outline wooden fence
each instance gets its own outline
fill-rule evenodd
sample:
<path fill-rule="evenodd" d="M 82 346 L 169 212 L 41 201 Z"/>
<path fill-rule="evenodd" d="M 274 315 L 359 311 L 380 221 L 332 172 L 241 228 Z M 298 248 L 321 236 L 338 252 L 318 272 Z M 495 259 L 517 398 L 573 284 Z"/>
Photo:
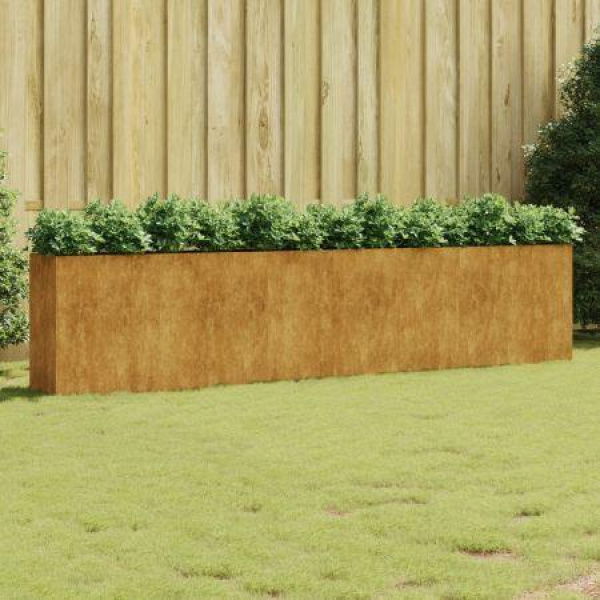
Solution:
<path fill-rule="evenodd" d="M 0 128 L 5 132 L 0 144 L 10 152 L 11 183 L 23 192 L 22 221 L 26 219 L 25 210 L 46 207 L 82 208 L 89 199 L 117 197 L 133 205 L 151 192 L 173 192 L 217 199 L 257 192 L 279 192 L 299 203 L 317 200 L 339 202 L 363 191 L 381 191 L 403 204 L 425 193 L 447 198 L 493 190 L 518 198 L 523 188 L 522 145 L 533 140 L 539 124 L 548 120 L 558 110 L 556 74 L 578 51 L 600 18 L 600 0 L 0 0 Z"/>

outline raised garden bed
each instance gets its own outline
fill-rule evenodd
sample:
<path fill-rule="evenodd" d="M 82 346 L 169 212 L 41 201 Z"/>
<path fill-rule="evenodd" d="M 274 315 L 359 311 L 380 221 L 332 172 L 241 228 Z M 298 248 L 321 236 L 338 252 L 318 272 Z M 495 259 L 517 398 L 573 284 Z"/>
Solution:
<path fill-rule="evenodd" d="M 535 245 L 446 248 L 397 248 L 352 250 L 195 253 L 71 256 L 31 256 L 31 388 L 51 393 L 109 392 L 119 390 L 143 391 L 194 388 L 217 384 L 534 362 L 570 358 L 572 345 L 572 249 L 570 245 Z"/>

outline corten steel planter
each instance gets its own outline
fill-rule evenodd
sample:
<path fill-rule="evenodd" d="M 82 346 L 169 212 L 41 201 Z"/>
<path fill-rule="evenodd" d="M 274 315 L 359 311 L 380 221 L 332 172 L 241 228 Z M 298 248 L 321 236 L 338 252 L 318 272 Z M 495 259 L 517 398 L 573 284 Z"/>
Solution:
<path fill-rule="evenodd" d="M 535 362 L 572 357 L 572 248 L 566 245 L 540 246 L 275 252 L 195 253 L 65 257 L 31 256 L 31 388 L 51 393 L 172 390 L 219 384 Z"/>

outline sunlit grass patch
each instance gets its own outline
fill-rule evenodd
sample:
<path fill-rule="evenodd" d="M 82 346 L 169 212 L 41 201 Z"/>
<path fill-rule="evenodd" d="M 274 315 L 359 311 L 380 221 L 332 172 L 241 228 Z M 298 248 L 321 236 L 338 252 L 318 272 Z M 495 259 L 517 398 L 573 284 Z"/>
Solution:
<path fill-rule="evenodd" d="M 0 364 L 0 597 L 4 599 L 269 599 L 458 599 L 587 598 L 600 572 L 600 479 L 595 476 L 600 454 L 600 344 L 589 337 L 577 350 L 574 361 L 514 367 L 359 377 L 225 387 L 177 393 L 92 395 L 73 397 L 48 397 L 28 392 L 25 364 Z"/>

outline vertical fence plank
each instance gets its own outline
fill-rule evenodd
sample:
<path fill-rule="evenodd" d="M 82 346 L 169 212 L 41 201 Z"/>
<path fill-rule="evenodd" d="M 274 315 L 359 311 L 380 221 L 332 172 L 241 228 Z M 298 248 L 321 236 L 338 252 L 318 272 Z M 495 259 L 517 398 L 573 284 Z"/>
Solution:
<path fill-rule="evenodd" d="M 560 82 L 567 74 L 569 64 L 580 52 L 584 41 L 585 23 L 584 18 L 585 0 L 555 0 L 555 54 L 556 76 Z M 562 109 L 560 98 L 560 85 L 556 85 L 555 112 L 561 115 Z"/>
<path fill-rule="evenodd" d="M 166 192 L 166 98 L 165 81 L 166 61 L 165 0 L 120 0 L 113 3 L 114 105 L 113 145 L 114 149 L 114 195 L 130 205 L 135 205 L 146 196 L 156 192 L 162 194 Z"/>
<path fill-rule="evenodd" d="M 459 196 L 480 194 L 490 190 L 490 146 L 491 142 L 490 121 L 490 87 L 491 83 L 490 70 L 490 0 L 460 0 L 459 13 L 460 17 L 459 82 L 460 119 L 459 144 Z"/>
<path fill-rule="evenodd" d="M 284 97 L 285 115 L 284 119 L 285 193 L 289 199 L 299 204 L 316 201 L 320 195 L 320 75 L 319 58 L 320 20 L 318 0 L 286 0 L 284 4 L 284 40 L 285 62 L 284 73 Z"/>
<path fill-rule="evenodd" d="M 379 52 L 379 0 L 358 0 L 357 9 L 357 120 L 357 193 L 375 193 L 379 191 L 379 86 L 378 60 Z"/>
<path fill-rule="evenodd" d="M 44 0 L 44 202 L 47 207 L 66 207 L 78 209 L 82 208 L 86 201 L 86 66 L 86 41 L 85 36 L 87 15 L 85 3 L 80 0 Z"/>
<path fill-rule="evenodd" d="M 600 0 L 585 0 L 585 40 L 588 41 L 593 38 L 598 36 L 600 24 Z"/>
<path fill-rule="evenodd" d="M 356 195 L 356 126 L 357 122 L 356 107 L 356 65 L 356 4 L 354 0 L 322 0 L 321 24 L 322 44 L 321 103 L 322 107 L 321 124 L 321 199 L 325 202 L 338 202 L 351 199 Z"/>
<path fill-rule="evenodd" d="M 244 10 L 243 0 L 209 0 L 208 7 L 208 151 L 209 157 L 208 174 L 208 195 L 211 200 L 220 200 L 234 196 L 241 196 L 245 195 L 244 152 Z"/>
<path fill-rule="evenodd" d="M 424 162 L 423 139 L 424 116 L 423 105 L 424 66 L 423 13 L 421 0 L 407 0 L 400 2 L 393 0 L 381 0 L 380 81 L 381 122 L 380 129 L 380 177 L 381 191 L 397 203 L 409 204 L 423 193 Z"/>
<path fill-rule="evenodd" d="M 247 0 L 247 17 L 246 52 L 247 56 L 246 111 L 246 185 L 248 193 L 262 193 L 283 194 L 283 81 L 282 4 L 280 0 Z"/>
<path fill-rule="evenodd" d="M 206 114 L 207 84 L 206 80 L 207 48 L 207 16 L 206 3 L 195 0 L 168 0 L 167 10 L 168 28 L 167 38 L 168 56 L 167 108 L 168 112 L 168 191 L 188 197 L 206 197 L 207 159 L 206 145 L 207 133 Z"/>
<path fill-rule="evenodd" d="M 100 199 L 107 200 L 112 197 L 112 30 L 112 0 L 87 0 L 87 158 L 86 162 L 87 172 L 87 192 L 88 200 Z"/>
<path fill-rule="evenodd" d="M 553 28 L 552 24 L 553 16 L 553 4 L 547 0 L 524 0 L 523 7 L 524 48 L 523 99 L 523 119 L 524 143 L 530 143 L 535 141 L 539 127 L 551 119 L 554 111 L 555 90 L 553 64 Z"/>
<path fill-rule="evenodd" d="M 522 0 L 495 0 L 492 4 L 492 85 L 491 105 L 492 125 L 492 171 L 491 190 L 516 199 L 522 197 L 523 179 L 522 126 L 522 35 L 521 24 Z"/>
<path fill-rule="evenodd" d="M 26 226 L 25 208 L 40 208 L 43 196 L 42 169 L 42 153 L 43 145 L 41 123 L 43 96 L 42 58 L 43 54 L 42 41 L 43 6 L 41 0 L 24 0 L 17 2 L 10 0 L 0 0 L 0 90 L 0 148 L 9 152 L 8 173 L 10 185 L 23 193 L 15 210 L 21 235 Z"/>
<path fill-rule="evenodd" d="M 457 28 L 457 7 L 456 0 L 427 0 L 426 5 L 426 193 L 442 199 L 456 199 L 458 194 L 457 183 L 457 123 L 458 119 Z"/>

